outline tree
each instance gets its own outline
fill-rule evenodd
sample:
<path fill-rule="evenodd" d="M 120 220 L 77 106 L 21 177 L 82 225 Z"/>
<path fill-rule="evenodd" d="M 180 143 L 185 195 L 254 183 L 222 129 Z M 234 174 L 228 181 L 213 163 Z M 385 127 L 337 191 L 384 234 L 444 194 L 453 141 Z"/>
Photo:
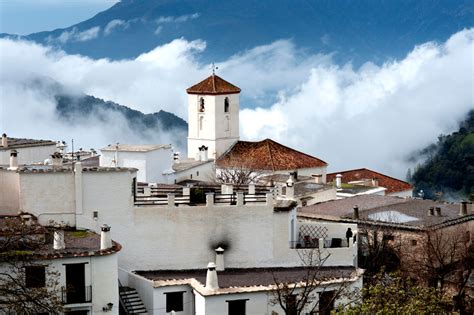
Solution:
<path fill-rule="evenodd" d="M 362 294 L 359 301 L 350 306 L 345 309 L 339 308 L 336 314 L 445 314 L 450 307 L 449 301 L 445 300 L 436 289 L 424 287 L 417 284 L 409 278 L 403 276 L 399 273 L 394 273 L 388 274 L 383 271 L 374 277 L 372 283 L 366 285 L 362 290 Z"/>
<path fill-rule="evenodd" d="M 345 280 L 341 272 L 340 276 L 343 280 L 334 286 L 324 281 L 328 279 L 322 278 L 322 269 L 330 254 L 322 255 L 319 249 L 296 250 L 302 262 L 304 270 L 304 274 L 299 282 L 291 282 L 279 279 L 277 275 L 273 272 L 273 278 L 276 289 L 272 292 L 273 296 L 270 301 L 272 305 L 279 305 L 286 315 L 313 314 L 317 312 L 320 314 L 329 314 L 336 299 L 346 294 L 348 291 L 349 282 Z M 328 289 L 331 285 L 331 290 Z"/>
<path fill-rule="evenodd" d="M 225 161 L 225 167 L 215 167 L 215 177 L 210 180 L 222 184 L 232 184 L 238 189 L 241 187 L 246 186 L 250 184 L 255 184 L 258 180 L 264 173 L 262 170 L 255 169 L 255 168 L 251 166 L 256 164 L 250 158 L 243 160 L 230 157 Z"/>
<path fill-rule="evenodd" d="M 46 231 L 43 227 L 33 222 L 34 217 L 5 217 L 0 219 L 1 230 L 0 245 L 0 312 L 12 314 L 58 313 L 62 308 L 60 299 L 58 283 L 59 273 L 51 268 L 44 265 L 41 261 L 36 259 L 35 251 L 40 250 L 44 244 Z"/>
<path fill-rule="evenodd" d="M 442 294 L 452 296 L 456 303 L 455 308 L 461 312 L 466 310 L 472 302 L 465 291 L 468 280 L 473 272 L 474 260 L 474 245 L 470 238 L 470 231 L 464 227 L 459 227 L 455 228 L 447 228 L 428 230 L 422 239 L 419 247 L 412 251 L 407 253 L 406 262 L 403 267 L 407 274 L 416 278 L 429 287 L 435 288 Z M 448 289 L 448 283 L 451 284 Z"/>

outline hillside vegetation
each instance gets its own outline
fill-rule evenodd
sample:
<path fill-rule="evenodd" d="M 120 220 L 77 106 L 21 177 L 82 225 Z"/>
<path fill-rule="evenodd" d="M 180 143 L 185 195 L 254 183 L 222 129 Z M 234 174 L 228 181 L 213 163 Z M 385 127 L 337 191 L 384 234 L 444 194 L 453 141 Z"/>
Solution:
<path fill-rule="evenodd" d="M 461 123 L 458 131 L 448 135 L 443 135 L 438 138 L 438 142 L 424 149 L 422 153 L 428 157 L 424 163 L 416 169 L 411 179 L 417 191 L 423 190 L 425 198 L 451 200 L 456 200 L 469 198 L 473 199 L 474 193 L 474 109 L 468 113 L 466 120 Z"/>

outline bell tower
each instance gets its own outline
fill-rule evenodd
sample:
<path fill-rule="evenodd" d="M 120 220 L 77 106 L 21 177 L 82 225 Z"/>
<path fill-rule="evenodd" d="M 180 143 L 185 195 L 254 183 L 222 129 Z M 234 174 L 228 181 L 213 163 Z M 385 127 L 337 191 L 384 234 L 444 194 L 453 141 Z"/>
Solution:
<path fill-rule="evenodd" d="M 187 89 L 188 99 L 188 158 L 200 159 L 204 156 L 211 158 L 216 159 L 235 143 L 239 138 L 239 95 L 241 90 L 237 87 L 221 78 L 213 73 L 211 76 Z M 202 153 L 203 148 L 207 150 L 207 154 Z"/>

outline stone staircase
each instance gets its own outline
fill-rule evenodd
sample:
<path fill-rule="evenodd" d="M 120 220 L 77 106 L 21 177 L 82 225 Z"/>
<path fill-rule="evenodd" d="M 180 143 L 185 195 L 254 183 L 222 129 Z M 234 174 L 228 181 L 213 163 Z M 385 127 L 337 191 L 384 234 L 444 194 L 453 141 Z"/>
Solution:
<path fill-rule="evenodd" d="M 147 311 L 138 293 L 135 289 L 121 285 L 119 293 L 120 303 L 126 315 L 127 314 L 147 314 Z"/>

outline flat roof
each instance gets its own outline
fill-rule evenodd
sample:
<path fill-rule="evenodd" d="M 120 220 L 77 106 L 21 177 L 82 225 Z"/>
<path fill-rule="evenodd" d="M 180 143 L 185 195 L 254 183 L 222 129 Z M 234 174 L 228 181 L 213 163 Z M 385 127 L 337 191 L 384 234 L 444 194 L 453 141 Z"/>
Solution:
<path fill-rule="evenodd" d="M 74 168 L 71 164 L 66 164 L 62 166 L 46 165 L 28 165 L 20 166 L 14 170 L 10 170 L 8 166 L 0 166 L 0 170 L 5 170 L 13 172 L 24 173 L 50 173 L 69 172 L 73 172 Z M 86 166 L 83 166 L 82 169 L 83 172 L 125 172 L 127 171 L 132 172 L 136 172 L 139 170 L 135 168 L 119 167 L 104 167 L 94 166 L 90 167 Z"/>
<path fill-rule="evenodd" d="M 395 226 L 403 226 L 415 228 L 421 228 L 434 227 L 447 224 L 455 224 L 459 222 L 474 219 L 474 212 L 468 204 L 468 213 L 464 216 L 459 215 L 460 204 L 448 203 L 427 200 L 389 196 L 367 195 L 361 195 L 353 197 L 337 200 L 328 201 L 313 205 L 302 207 L 298 209 L 298 216 L 309 218 L 324 219 L 338 221 L 345 221 L 349 220 L 364 224 L 381 223 L 391 224 Z M 441 210 L 441 216 L 429 215 L 429 209 L 439 207 Z M 359 209 L 359 219 L 355 220 L 353 216 L 353 209 L 356 205 Z"/>
<path fill-rule="evenodd" d="M 172 165 L 172 169 L 176 172 L 178 172 L 186 170 L 202 165 L 213 162 L 214 161 L 213 159 L 209 159 L 206 161 L 201 161 L 189 158 L 185 159 L 181 159 L 177 164 L 176 162 Z"/>
<path fill-rule="evenodd" d="M 99 150 L 109 152 L 111 151 L 116 152 L 114 151 L 135 152 L 148 152 L 160 149 L 169 149 L 172 147 L 171 144 L 120 144 L 116 145 L 110 145 Z"/>
<path fill-rule="evenodd" d="M 30 216 L 31 224 L 22 232 L 31 235 L 32 239 L 39 243 L 32 249 L 27 248 L 23 249 L 14 247 L 9 250 L 0 251 L 0 261 L 6 259 L 10 259 L 19 255 L 23 255 L 32 259 L 53 259 L 75 257 L 99 256 L 112 254 L 121 250 L 121 246 L 119 243 L 112 241 L 112 247 L 105 250 L 100 250 L 101 236 L 89 230 L 80 230 L 64 229 L 65 249 L 57 250 L 53 248 L 53 238 L 52 236 L 53 230 L 39 224 L 34 216 Z M 19 216 L 0 216 L 0 234 L 11 233 L 16 230 L 11 227 L 20 226 L 24 220 Z"/>
<path fill-rule="evenodd" d="M 222 271 L 217 271 L 219 288 L 223 289 L 227 288 L 263 286 L 268 286 L 275 285 L 275 278 L 279 282 L 297 283 L 302 281 L 307 276 L 309 267 L 294 267 L 290 268 L 278 267 L 270 268 L 233 268 Z M 197 280 L 203 287 L 206 282 L 207 269 L 199 269 L 197 270 L 167 270 L 145 271 L 134 272 L 150 280 L 158 281 L 157 286 L 166 285 L 166 281 L 193 279 Z M 358 270 L 352 266 L 340 266 L 338 267 L 323 267 L 319 268 L 315 276 L 317 281 L 328 281 L 343 278 L 351 278 L 358 275 Z"/>
<path fill-rule="evenodd" d="M 7 141 L 8 145 L 7 147 L 3 147 L 0 143 L 0 151 L 12 150 L 14 149 L 30 147 L 43 146 L 56 146 L 56 142 L 51 140 L 36 139 L 18 138 L 7 137 Z"/>

